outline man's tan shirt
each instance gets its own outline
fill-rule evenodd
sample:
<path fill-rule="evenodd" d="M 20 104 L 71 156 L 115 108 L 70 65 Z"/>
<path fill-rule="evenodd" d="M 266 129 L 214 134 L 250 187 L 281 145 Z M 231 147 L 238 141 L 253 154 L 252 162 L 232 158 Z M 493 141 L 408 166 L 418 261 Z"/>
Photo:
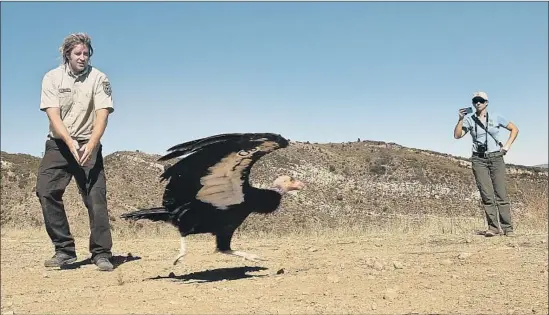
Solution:
<path fill-rule="evenodd" d="M 78 76 L 72 74 L 68 65 L 61 65 L 45 74 L 42 83 L 41 102 L 40 109 L 44 111 L 50 107 L 56 107 L 60 108 L 61 118 L 71 137 L 76 140 L 88 140 L 91 135 L 95 118 L 95 110 L 107 108 L 111 114 L 114 111 L 111 87 L 108 78 L 104 73 L 93 67 L 89 66 L 83 73 Z M 49 132 L 49 136 L 55 138 L 61 138 L 55 132 L 50 123 Z"/>

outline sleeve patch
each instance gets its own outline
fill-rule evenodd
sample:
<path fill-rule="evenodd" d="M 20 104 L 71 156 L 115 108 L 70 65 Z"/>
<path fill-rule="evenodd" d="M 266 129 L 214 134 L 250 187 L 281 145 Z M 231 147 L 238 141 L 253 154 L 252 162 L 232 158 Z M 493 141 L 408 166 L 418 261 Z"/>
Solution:
<path fill-rule="evenodd" d="M 110 82 L 106 81 L 102 83 L 103 89 L 106 95 L 111 96 L 112 92 L 112 90 Z"/>

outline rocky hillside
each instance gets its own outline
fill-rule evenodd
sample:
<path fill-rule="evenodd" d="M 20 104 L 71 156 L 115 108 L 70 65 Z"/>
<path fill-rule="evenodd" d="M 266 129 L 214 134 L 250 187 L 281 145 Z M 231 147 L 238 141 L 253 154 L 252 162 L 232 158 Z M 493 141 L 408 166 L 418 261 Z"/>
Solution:
<path fill-rule="evenodd" d="M 312 225 L 328 227 L 332 226 L 381 222 L 395 216 L 419 217 L 428 215 L 445 217 L 482 216 L 478 194 L 468 160 L 434 152 L 412 149 L 389 143 L 358 140 L 358 142 L 318 144 L 292 142 L 289 147 L 266 156 L 253 167 L 251 176 L 252 184 L 265 188 L 278 174 L 291 174 L 308 184 L 306 189 L 285 199 L 280 211 L 270 216 L 254 216 L 242 227 L 262 230 L 306 228 Z M 108 190 L 108 201 L 114 229 L 122 229 L 133 225 L 118 218 L 120 214 L 139 207 L 156 206 L 160 204 L 165 183 L 159 183 L 159 176 L 165 167 L 174 161 L 157 163 L 158 155 L 126 151 L 111 154 L 105 157 L 105 162 Z M 1 153 L 2 170 L 1 184 L 2 190 L 1 224 L 15 226 L 40 226 L 43 221 L 39 204 L 35 194 L 36 173 L 40 159 L 31 155 Z M 513 206 L 513 212 L 516 217 L 547 221 L 548 170 L 543 168 L 508 165 L 508 187 Z M 72 226 L 87 227 L 87 212 L 82 203 L 73 179 L 66 192 L 64 199 Z"/>

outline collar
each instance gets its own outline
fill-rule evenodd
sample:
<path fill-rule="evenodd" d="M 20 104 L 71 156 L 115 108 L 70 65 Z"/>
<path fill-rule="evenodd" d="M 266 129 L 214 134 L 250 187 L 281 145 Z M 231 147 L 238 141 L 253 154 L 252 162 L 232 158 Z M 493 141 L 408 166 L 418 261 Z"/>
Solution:
<path fill-rule="evenodd" d="M 478 118 L 482 118 L 482 116 L 479 116 L 475 111 L 474 116 L 476 116 Z M 488 113 L 489 114 L 487 110 L 485 113 L 485 117 L 488 117 Z"/>
<path fill-rule="evenodd" d="M 69 64 L 64 64 L 64 69 L 67 74 L 72 77 L 76 79 L 85 75 L 91 70 L 91 67 L 88 63 L 88 66 L 79 74 L 74 74 L 68 65 Z"/>

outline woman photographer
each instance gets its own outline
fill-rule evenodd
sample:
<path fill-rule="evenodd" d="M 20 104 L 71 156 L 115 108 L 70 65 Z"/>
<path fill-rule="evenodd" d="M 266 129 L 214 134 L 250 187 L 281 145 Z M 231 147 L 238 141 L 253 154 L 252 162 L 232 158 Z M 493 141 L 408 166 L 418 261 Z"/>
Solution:
<path fill-rule="evenodd" d="M 503 234 L 507 236 L 514 236 L 513 226 L 511 218 L 510 206 L 506 186 L 506 175 L 505 164 L 503 156 L 508 152 L 518 133 L 518 128 L 511 122 L 499 115 L 495 114 L 490 115 L 487 110 L 488 102 L 488 95 L 484 92 L 475 92 L 472 99 L 472 103 L 476 111 L 467 116 L 466 108 L 459 109 L 459 118 L 454 130 L 454 139 L 460 139 L 469 131 L 473 139 L 472 152 L 472 168 L 484 207 L 488 224 L 488 228 L 483 234 L 488 237 L 500 234 L 500 227 Z M 504 146 L 498 139 L 499 132 L 502 127 L 510 131 L 509 137 Z M 489 129 L 486 133 L 485 125 Z"/>

